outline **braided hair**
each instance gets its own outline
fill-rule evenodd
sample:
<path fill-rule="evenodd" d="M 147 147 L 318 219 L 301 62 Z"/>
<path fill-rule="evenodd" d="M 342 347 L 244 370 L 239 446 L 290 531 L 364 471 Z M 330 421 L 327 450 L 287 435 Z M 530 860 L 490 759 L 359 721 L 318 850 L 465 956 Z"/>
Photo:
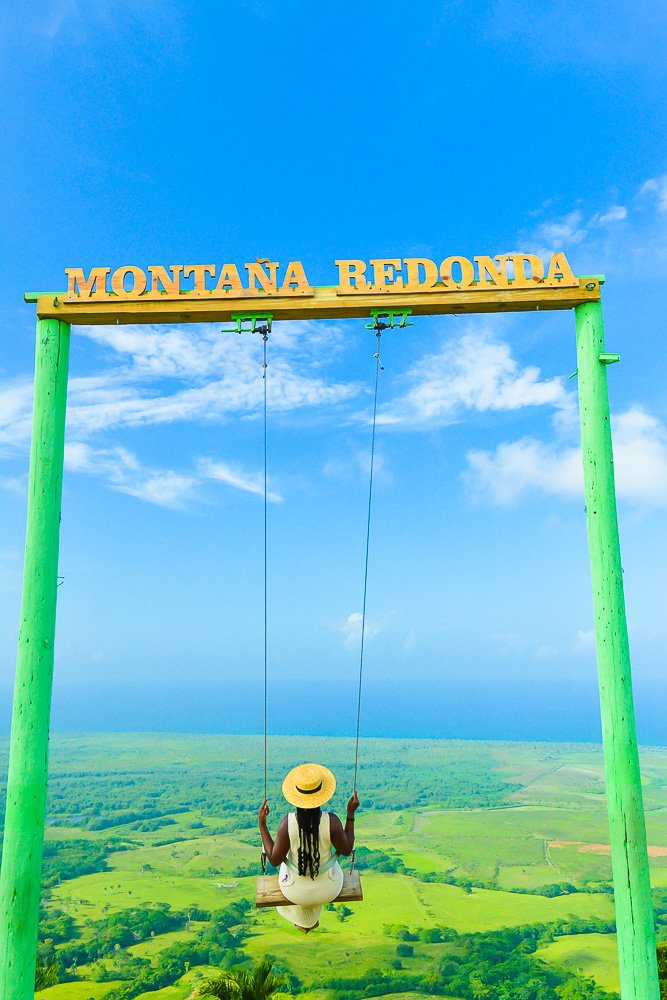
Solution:
<path fill-rule="evenodd" d="M 319 837 L 319 830 L 321 815 L 321 808 L 306 808 L 296 807 L 296 814 L 299 831 L 298 872 L 300 876 L 309 875 L 311 879 L 315 879 L 319 873 L 320 860 Z"/>

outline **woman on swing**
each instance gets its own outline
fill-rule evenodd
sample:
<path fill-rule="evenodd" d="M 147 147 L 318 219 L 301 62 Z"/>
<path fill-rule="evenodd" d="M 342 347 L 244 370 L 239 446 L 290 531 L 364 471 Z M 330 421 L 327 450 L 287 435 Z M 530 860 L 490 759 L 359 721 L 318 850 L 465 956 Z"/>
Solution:
<path fill-rule="evenodd" d="M 259 810 L 258 819 L 264 852 L 271 865 L 280 868 L 278 880 L 282 894 L 294 904 L 276 907 L 280 914 L 305 933 L 317 927 L 322 905 L 335 899 L 340 893 L 343 883 L 343 873 L 337 860 L 337 856 L 350 856 L 354 845 L 354 814 L 359 806 L 356 790 L 348 801 L 345 827 L 334 813 L 322 812 L 321 807 L 333 796 L 336 786 L 335 777 L 329 769 L 319 764 L 303 764 L 291 770 L 283 781 L 282 792 L 287 801 L 296 807 L 296 811 L 284 816 L 279 824 L 275 841 L 270 834 L 267 823 L 269 808 L 265 799 Z"/>

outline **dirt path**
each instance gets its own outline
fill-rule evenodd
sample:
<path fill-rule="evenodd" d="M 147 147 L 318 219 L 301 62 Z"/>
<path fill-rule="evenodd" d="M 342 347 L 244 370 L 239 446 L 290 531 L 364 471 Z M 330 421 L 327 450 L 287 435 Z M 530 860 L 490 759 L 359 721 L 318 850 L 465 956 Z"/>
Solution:
<path fill-rule="evenodd" d="M 562 848 L 570 846 L 576 846 L 579 853 L 590 853 L 598 855 L 610 855 L 611 851 L 610 845 L 605 844 L 555 840 L 548 842 L 548 848 Z M 667 847 L 652 845 L 648 847 L 648 855 L 655 858 L 662 857 L 667 857 Z"/>

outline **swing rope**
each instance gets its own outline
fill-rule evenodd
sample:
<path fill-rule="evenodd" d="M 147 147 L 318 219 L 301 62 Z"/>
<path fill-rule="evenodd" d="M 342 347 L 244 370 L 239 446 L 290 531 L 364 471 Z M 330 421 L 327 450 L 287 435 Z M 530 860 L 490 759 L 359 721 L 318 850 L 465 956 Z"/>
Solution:
<path fill-rule="evenodd" d="M 263 342 L 262 361 L 263 401 L 263 526 L 264 530 L 263 573 L 263 679 L 264 693 L 263 716 L 263 771 L 264 799 L 268 799 L 268 479 L 267 358 L 267 346 L 270 323 L 256 331 L 261 333 Z M 353 791 L 357 790 L 364 662 L 369 561 L 373 490 L 379 380 L 380 371 L 384 371 L 380 356 L 382 330 L 388 327 L 376 317 L 374 324 L 377 341 L 373 407 L 368 498 L 364 567 L 362 612 L 357 702 Z"/>
<path fill-rule="evenodd" d="M 268 742 L 267 727 L 268 705 L 268 574 L 267 540 L 268 506 L 267 471 L 267 354 L 268 326 L 262 330 L 263 344 L 262 377 L 263 381 L 263 440 L 264 532 L 264 585 L 263 589 L 264 613 L 264 716 L 263 720 L 264 730 L 264 799 L 268 799 L 267 788 L 267 778 Z"/>
<path fill-rule="evenodd" d="M 371 442 L 370 465 L 365 554 L 363 593 L 361 631 L 357 707 L 353 790 L 356 792 L 357 788 L 362 691 L 366 616 L 371 519 L 372 511 L 373 481 L 376 432 L 379 377 L 380 371 L 384 371 L 380 358 L 380 350 L 382 329 L 386 327 L 376 319 L 375 324 L 377 342 L 375 378 Z"/>

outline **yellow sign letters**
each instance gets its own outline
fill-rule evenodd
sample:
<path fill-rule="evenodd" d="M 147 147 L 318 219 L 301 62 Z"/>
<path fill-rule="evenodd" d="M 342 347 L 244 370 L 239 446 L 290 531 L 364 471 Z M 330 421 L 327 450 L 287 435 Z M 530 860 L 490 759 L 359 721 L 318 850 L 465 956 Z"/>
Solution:
<path fill-rule="evenodd" d="M 93 267 L 86 273 L 82 267 L 67 267 L 68 288 L 63 300 L 68 303 L 86 300 L 174 300 L 184 297 L 210 299 L 268 298 L 290 296 L 313 296 L 314 292 L 301 261 L 290 261 L 285 268 L 267 258 L 258 258 L 239 269 L 236 264 L 152 265 L 145 269 L 134 265 L 121 266 L 112 271 L 110 267 Z M 520 289 L 554 287 L 576 287 L 578 283 L 563 252 L 552 254 L 547 268 L 539 255 L 517 253 L 468 258 L 458 255 L 448 256 L 439 263 L 425 257 L 335 260 L 339 280 L 334 292 L 341 296 L 383 293 L 398 294 L 494 289 Z"/>

